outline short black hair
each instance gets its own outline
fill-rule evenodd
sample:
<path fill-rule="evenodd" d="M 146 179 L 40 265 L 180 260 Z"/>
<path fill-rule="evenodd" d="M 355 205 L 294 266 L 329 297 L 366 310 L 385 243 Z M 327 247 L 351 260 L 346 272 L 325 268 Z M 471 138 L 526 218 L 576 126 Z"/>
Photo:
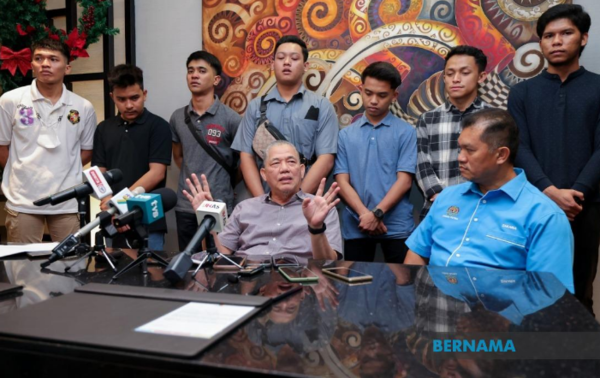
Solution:
<path fill-rule="evenodd" d="M 51 38 L 46 38 L 33 42 L 30 49 L 33 55 L 36 49 L 45 49 L 59 52 L 66 58 L 67 62 L 70 62 L 70 57 L 71 51 L 68 45 L 60 40 L 56 40 Z"/>
<path fill-rule="evenodd" d="M 222 67 L 221 63 L 218 58 L 214 55 L 206 51 L 202 50 L 200 51 L 196 51 L 191 54 L 187 59 L 186 64 L 186 68 L 188 67 L 191 61 L 198 60 L 203 60 L 207 62 L 214 70 L 217 76 L 221 75 L 222 71 Z"/>
<path fill-rule="evenodd" d="M 275 45 L 274 54 L 275 55 L 279 46 L 285 43 L 293 43 L 299 45 L 302 49 L 302 53 L 305 63 L 308 59 L 308 49 L 306 44 L 302 39 L 297 36 L 293 35 L 287 35 L 280 38 Z"/>
<path fill-rule="evenodd" d="M 114 67 L 110 72 L 108 76 L 108 81 L 111 93 L 115 87 L 122 88 L 126 88 L 133 85 L 138 84 L 142 90 L 144 89 L 143 82 L 143 71 L 138 67 L 133 65 L 127 64 L 122 64 Z"/>
<path fill-rule="evenodd" d="M 582 35 L 583 34 L 588 33 L 591 25 L 591 16 L 585 11 L 581 5 L 571 4 L 560 4 L 550 8 L 539 17 L 536 28 L 537 35 L 541 39 L 548 24 L 553 21 L 560 19 L 568 19 L 575 25 Z M 580 50 L 580 57 L 585 47 L 586 46 L 582 46 Z"/>
<path fill-rule="evenodd" d="M 481 49 L 472 46 L 464 45 L 460 45 L 452 48 L 447 54 L 445 59 L 444 68 L 450 58 L 456 55 L 463 55 L 472 56 L 475 60 L 476 64 L 478 67 L 480 73 L 485 71 L 487 64 L 487 57 Z"/>
<path fill-rule="evenodd" d="M 391 63 L 387 62 L 374 62 L 367 66 L 362 73 L 361 78 L 363 85 L 367 77 L 371 77 L 376 79 L 382 81 L 388 82 L 393 90 L 396 90 L 401 84 L 401 77 L 398 71 Z"/>
<path fill-rule="evenodd" d="M 481 136 L 481 140 L 488 145 L 490 149 L 496 149 L 502 147 L 508 147 L 510 151 L 509 162 L 514 164 L 518 149 L 519 141 L 519 130 L 513 118 L 508 111 L 496 108 L 488 108 L 470 114 L 465 117 L 462 122 L 462 128 L 465 129 L 474 126 L 485 128 Z"/>

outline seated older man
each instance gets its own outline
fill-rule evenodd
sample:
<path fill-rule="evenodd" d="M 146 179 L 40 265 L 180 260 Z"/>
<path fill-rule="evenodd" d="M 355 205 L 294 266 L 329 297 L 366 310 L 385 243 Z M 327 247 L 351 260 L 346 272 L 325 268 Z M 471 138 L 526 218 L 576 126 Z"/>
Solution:
<path fill-rule="evenodd" d="M 554 202 L 528 182 L 522 169 L 514 168 L 513 164 L 519 142 L 518 130 L 514 121 L 507 111 L 496 109 L 487 109 L 467 116 L 463 121 L 463 129 L 458 141 L 460 149 L 458 162 L 462 176 L 471 181 L 444 189 L 434 202 L 427 216 L 406 242 L 409 249 L 404 263 L 418 265 L 457 266 L 551 272 L 570 292 L 574 291 L 572 270 L 573 252 L 573 235 L 566 215 Z"/>
<path fill-rule="evenodd" d="M 302 258 L 309 258 L 334 260 L 341 256 L 342 242 L 338 215 L 335 206 L 339 201 L 336 197 L 339 190 L 335 182 L 324 195 L 325 178 L 323 178 L 315 195 L 307 194 L 301 191 L 300 187 L 305 171 L 305 166 L 300 163 L 299 155 L 294 145 L 286 141 L 276 141 L 267 147 L 264 165 L 260 173 L 271 189 L 270 193 L 242 201 L 235 208 L 224 229 L 215 240 L 219 251 L 226 254 L 232 253 L 255 256 L 292 254 Z M 209 185 L 203 174 L 200 182 L 196 176 L 192 174 L 192 180 L 186 180 L 190 191 L 183 191 L 195 210 L 205 200 L 212 200 Z"/>

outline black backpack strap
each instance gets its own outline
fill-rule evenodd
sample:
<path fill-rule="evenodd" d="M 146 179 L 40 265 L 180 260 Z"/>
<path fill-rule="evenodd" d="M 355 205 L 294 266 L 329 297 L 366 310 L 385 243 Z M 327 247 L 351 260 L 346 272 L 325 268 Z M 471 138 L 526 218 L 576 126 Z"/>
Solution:
<path fill-rule="evenodd" d="M 190 109 L 188 104 L 185 109 L 185 122 L 189 129 L 191 133 L 203 149 L 220 165 L 229 173 L 232 177 L 236 175 L 236 171 L 226 163 L 224 158 L 214 149 L 207 144 L 204 139 L 198 132 L 192 124 L 191 119 L 189 113 Z"/>
<path fill-rule="evenodd" d="M 260 117 L 259 124 L 263 122 L 266 120 L 267 102 L 265 101 L 266 95 L 265 95 L 261 97 L 260 110 Z"/>

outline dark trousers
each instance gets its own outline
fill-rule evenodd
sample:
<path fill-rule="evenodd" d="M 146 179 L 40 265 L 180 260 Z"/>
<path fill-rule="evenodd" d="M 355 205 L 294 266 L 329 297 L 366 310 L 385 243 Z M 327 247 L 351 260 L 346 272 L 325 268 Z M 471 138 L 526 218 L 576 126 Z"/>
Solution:
<path fill-rule="evenodd" d="M 575 293 L 575 297 L 593 314 L 593 284 L 597 271 L 600 241 L 600 203 L 590 203 L 584 205 L 582 210 L 571 224 L 575 244 L 574 253 L 574 264 L 573 269 Z"/>
<path fill-rule="evenodd" d="M 178 242 L 179 250 L 183 251 L 190 241 L 197 230 L 199 226 L 197 222 L 196 214 L 190 213 L 180 212 L 176 211 L 176 221 L 178 238 Z"/>
<path fill-rule="evenodd" d="M 382 239 L 362 238 L 360 239 L 354 239 L 346 240 L 344 244 L 344 260 L 351 261 L 359 261 L 370 262 L 374 261 L 377 244 L 380 244 L 385 258 L 385 262 L 390 263 L 403 263 L 408 249 L 405 243 L 406 239 Z"/>

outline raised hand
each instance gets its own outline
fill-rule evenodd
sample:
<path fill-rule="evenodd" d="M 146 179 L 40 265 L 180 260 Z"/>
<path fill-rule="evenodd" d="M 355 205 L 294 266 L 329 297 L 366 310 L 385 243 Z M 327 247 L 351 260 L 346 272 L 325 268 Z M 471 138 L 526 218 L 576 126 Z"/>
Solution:
<path fill-rule="evenodd" d="M 336 181 L 332 184 L 327 193 L 323 194 L 326 180 L 324 177 L 321 181 L 315 196 L 316 197 L 303 199 L 302 210 L 308 224 L 311 228 L 318 229 L 322 228 L 323 223 L 329 211 L 339 203 L 340 199 L 336 198 L 339 191 L 340 190 Z"/>
<path fill-rule="evenodd" d="M 190 202 L 194 210 L 204 201 L 212 201 L 213 198 L 210 192 L 210 188 L 207 179 L 203 173 L 201 176 L 200 182 L 196 175 L 192 173 L 191 180 L 186 178 L 186 183 L 189 189 L 189 192 L 183 189 L 183 193 Z"/>

